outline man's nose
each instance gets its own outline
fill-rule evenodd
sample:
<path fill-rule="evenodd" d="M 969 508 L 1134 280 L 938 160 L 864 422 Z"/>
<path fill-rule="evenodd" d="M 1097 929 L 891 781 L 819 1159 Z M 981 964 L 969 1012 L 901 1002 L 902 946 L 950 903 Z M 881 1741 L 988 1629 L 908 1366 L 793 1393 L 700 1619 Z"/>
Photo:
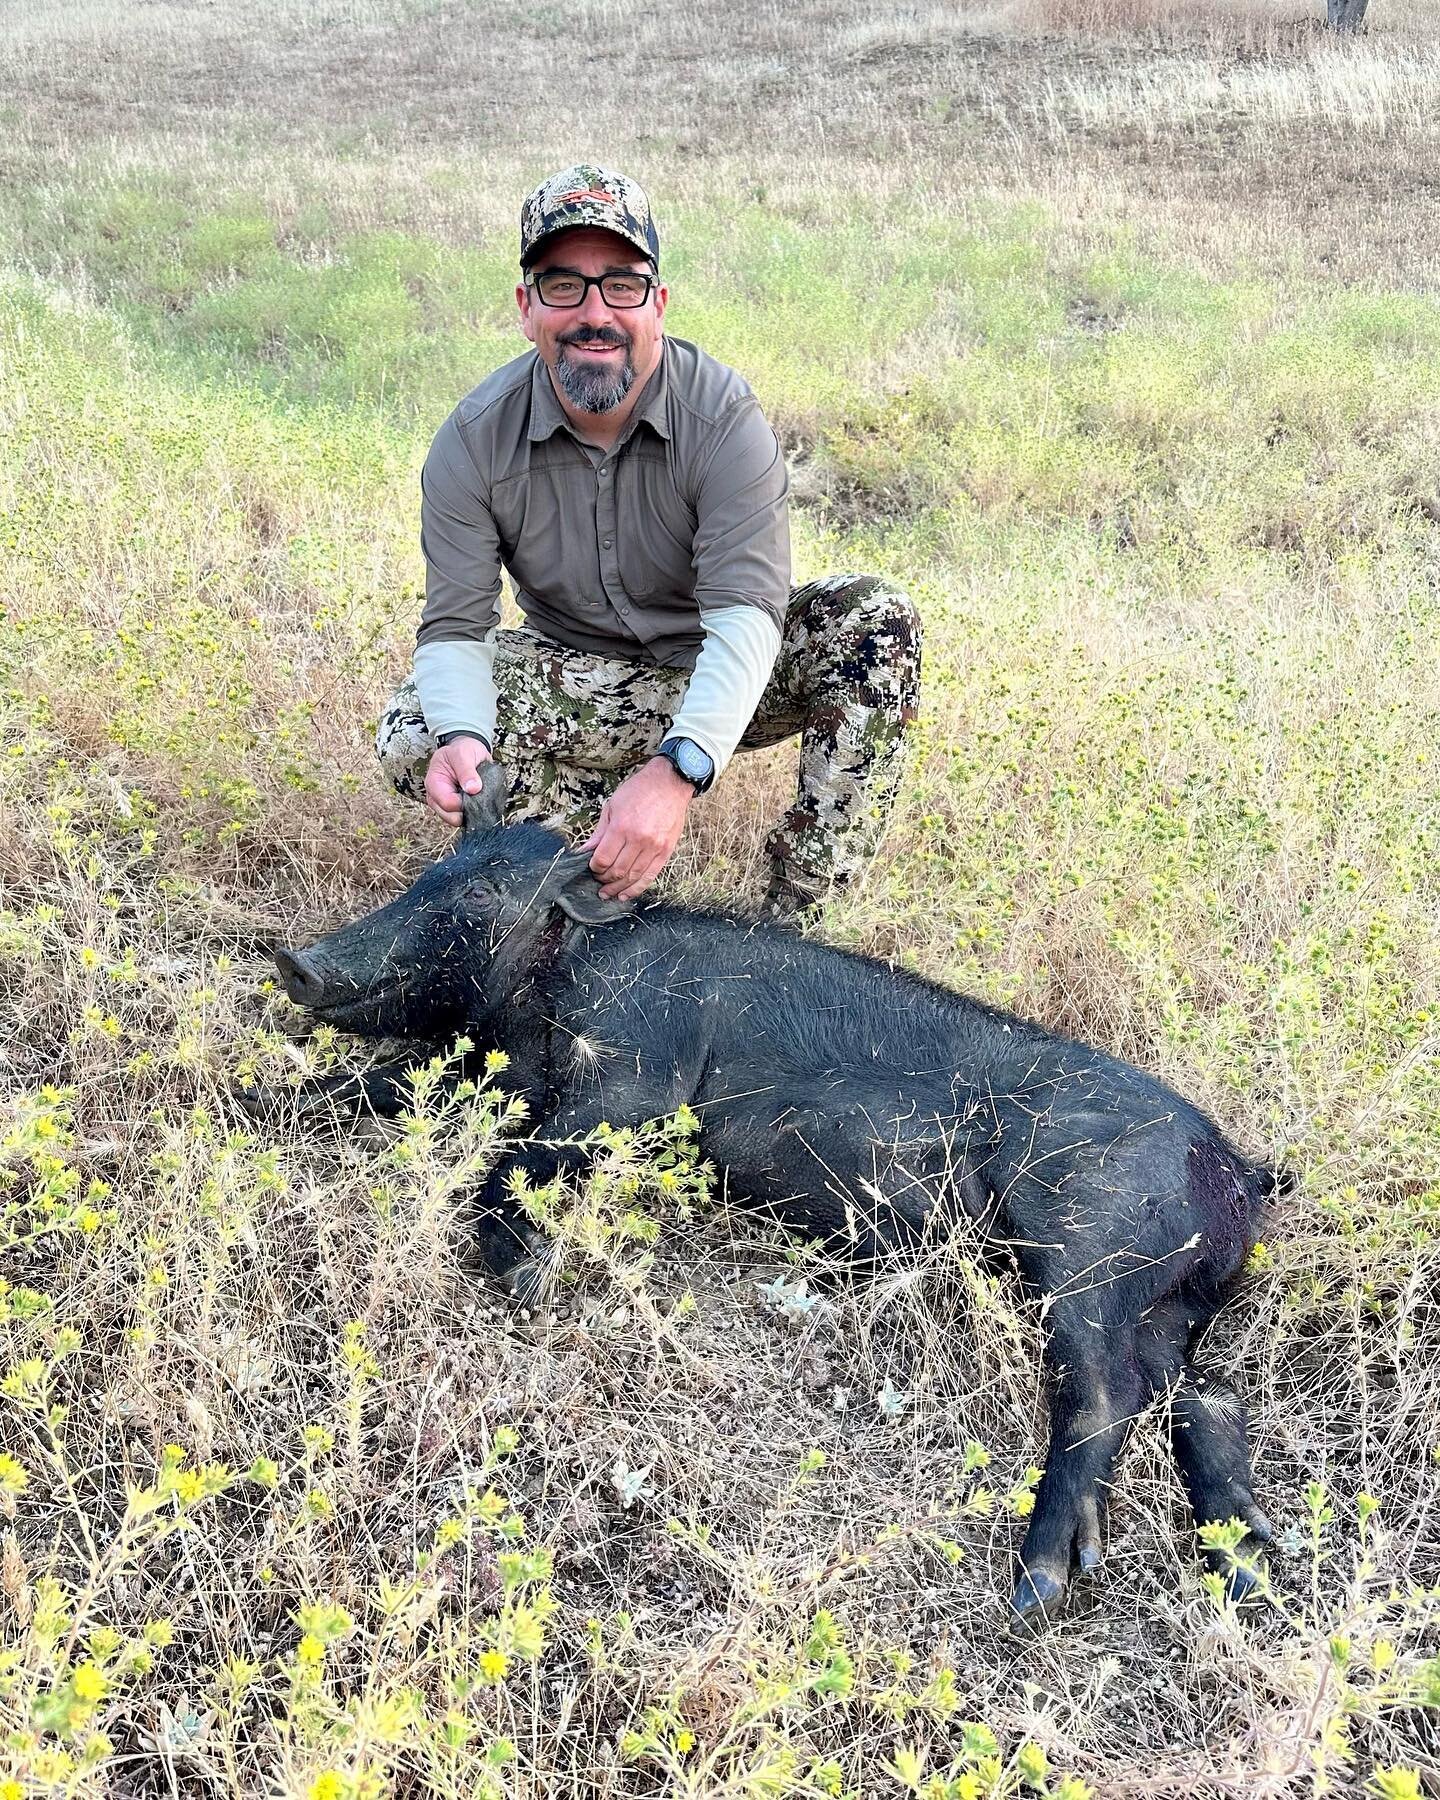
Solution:
<path fill-rule="evenodd" d="M 589 325 L 612 324 L 612 310 L 605 301 L 599 286 L 592 285 L 587 291 L 577 316 L 579 322 Z"/>

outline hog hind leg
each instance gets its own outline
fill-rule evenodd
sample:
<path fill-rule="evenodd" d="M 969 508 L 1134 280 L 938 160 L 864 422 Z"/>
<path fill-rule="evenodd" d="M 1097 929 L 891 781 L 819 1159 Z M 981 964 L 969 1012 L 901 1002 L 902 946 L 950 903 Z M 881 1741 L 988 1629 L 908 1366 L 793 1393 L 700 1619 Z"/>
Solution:
<path fill-rule="evenodd" d="M 1234 1389 L 1214 1372 L 1190 1363 L 1189 1348 L 1214 1309 L 1179 1293 L 1155 1303 L 1142 1319 L 1137 1335 L 1141 1363 L 1153 1394 L 1168 1398 L 1170 1444 L 1198 1526 L 1238 1518 L 1248 1527 L 1239 1550 L 1252 1553 L 1271 1538 L 1272 1527 L 1255 1499 L 1244 1406 Z M 1255 1590 L 1259 1578 L 1218 1549 L 1205 1549 L 1205 1559 L 1213 1570 L 1226 1575 L 1228 1597 L 1240 1601 Z"/>
<path fill-rule="evenodd" d="M 579 1177 L 595 1155 L 584 1141 L 612 1111 L 616 1118 L 627 1121 L 664 1116 L 678 1102 L 656 1086 L 631 1097 L 616 1088 L 590 1093 L 582 1099 L 536 1118 L 533 1136 L 519 1142 L 493 1166 L 467 1211 L 475 1257 L 486 1274 L 499 1281 L 518 1304 L 533 1308 L 553 1290 L 555 1268 L 549 1240 L 532 1223 L 512 1189 L 519 1179 L 532 1188 L 543 1188 L 558 1177 Z"/>
<path fill-rule="evenodd" d="M 1028 1630 L 1053 1618 L 1065 1600 L 1073 1567 L 1087 1573 L 1098 1567 L 1102 1558 L 1101 1527 L 1105 1492 L 1129 1428 L 1148 1397 L 1148 1388 L 1138 1359 L 1134 1323 L 1123 1315 L 1107 1317 L 1093 1293 L 1055 1298 L 1051 1303 L 1046 1359 L 1056 1377 L 1051 1412 L 1051 1437 L 1032 1517 L 1019 1556 L 1020 1572 L 1010 1604 L 1012 1626 Z"/>

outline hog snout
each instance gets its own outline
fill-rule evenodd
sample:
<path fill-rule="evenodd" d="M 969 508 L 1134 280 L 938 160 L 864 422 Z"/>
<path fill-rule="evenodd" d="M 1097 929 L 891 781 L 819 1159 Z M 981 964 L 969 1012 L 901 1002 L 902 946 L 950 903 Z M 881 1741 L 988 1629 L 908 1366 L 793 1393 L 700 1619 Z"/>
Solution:
<path fill-rule="evenodd" d="M 326 989 L 325 978 L 307 952 L 277 948 L 274 952 L 274 959 L 282 977 L 289 997 L 298 1005 L 313 1009 L 322 1003 Z"/>

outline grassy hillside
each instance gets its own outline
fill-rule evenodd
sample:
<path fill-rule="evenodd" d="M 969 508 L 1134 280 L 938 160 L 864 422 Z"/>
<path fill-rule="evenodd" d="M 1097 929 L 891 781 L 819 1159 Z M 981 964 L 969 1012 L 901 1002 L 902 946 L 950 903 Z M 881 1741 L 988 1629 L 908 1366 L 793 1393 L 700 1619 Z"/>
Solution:
<path fill-rule="evenodd" d="M 33 5 L 13 37 L 0 211 L 0 1800 L 42 1794 L 957 1796 L 1429 1793 L 1440 1763 L 1440 1165 L 1440 244 L 1427 194 L 1440 109 L 1434 18 L 1375 3 L 1372 34 L 1337 48 L 1301 18 L 1221 6 L 1199 32 L 1164 5 L 660 10 L 614 0 L 523 6 L 200 6 Z M 864 1285 L 827 1280 L 812 1253 L 707 1198 L 676 1123 L 598 1145 L 595 1179 L 549 1204 L 560 1298 L 546 1317 L 519 1316 L 468 1266 L 457 1220 L 476 1173 L 522 1125 L 487 1088 L 453 1103 L 422 1081 L 412 1118 L 376 1140 L 252 1126 L 230 1089 L 365 1061 L 365 1046 L 307 1026 L 270 981 L 265 943 L 307 939 L 392 893 L 446 843 L 435 823 L 380 789 L 373 720 L 407 663 L 420 601 L 416 474 L 432 432 L 461 393 L 524 346 L 513 321 L 515 211 L 535 179 L 590 150 L 647 181 L 664 239 L 671 327 L 746 373 L 793 464 L 797 574 L 882 570 L 915 593 L 927 621 L 926 718 L 893 831 L 858 891 L 833 904 L 818 930 L 1080 1034 L 1161 1073 L 1298 1178 L 1207 1346 L 1250 1403 L 1259 1492 L 1278 1527 L 1265 1604 L 1237 1615 L 1202 1580 L 1158 1408 L 1140 1419 L 1115 1483 L 1106 1566 L 1058 1630 L 1009 1639 L 1002 1605 L 1044 1443 L 1038 1308 L 962 1239 Z M 756 899 L 760 837 L 792 774 L 786 751 L 733 766 L 667 878 L 682 898 Z"/>

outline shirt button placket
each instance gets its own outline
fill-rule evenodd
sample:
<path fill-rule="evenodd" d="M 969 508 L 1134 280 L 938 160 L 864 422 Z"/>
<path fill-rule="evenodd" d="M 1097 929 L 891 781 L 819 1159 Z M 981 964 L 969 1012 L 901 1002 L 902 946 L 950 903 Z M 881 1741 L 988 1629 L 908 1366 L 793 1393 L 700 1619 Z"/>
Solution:
<path fill-rule="evenodd" d="M 600 546 L 602 553 L 601 560 L 602 579 L 608 596 L 614 605 L 618 588 L 618 571 L 613 551 L 616 529 L 615 485 L 609 478 L 610 463 L 606 461 L 597 472 L 597 525 L 600 535 Z"/>

